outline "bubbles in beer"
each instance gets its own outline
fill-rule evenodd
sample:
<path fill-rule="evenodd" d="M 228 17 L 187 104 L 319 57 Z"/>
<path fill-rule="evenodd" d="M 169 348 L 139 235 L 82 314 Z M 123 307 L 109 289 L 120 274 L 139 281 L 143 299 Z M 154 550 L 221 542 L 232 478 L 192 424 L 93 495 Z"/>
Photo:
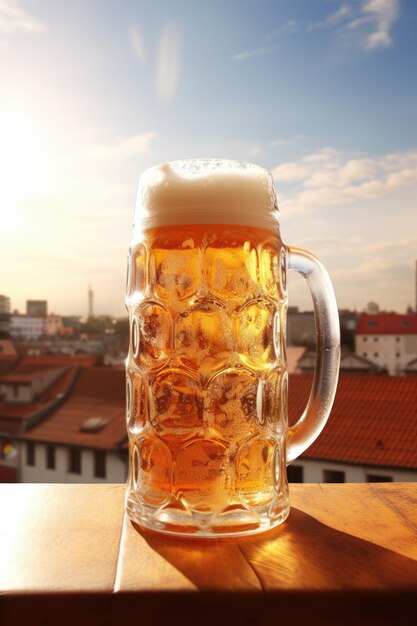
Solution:
<path fill-rule="evenodd" d="M 277 325 L 278 316 L 274 305 L 268 301 L 262 300 L 260 301 L 252 301 L 242 307 L 237 316 L 237 322 L 236 326 L 237 332 L 238 349 L 241 361 L 245 365 L 249 367 L 264 369 L 268 368 L 274 365 L 276 361 L 275 338 L 278 332 Z"/>
<path fill-rule="evenodd" d="M 272 369 L 267 375 L 264 380 L 263 395 L 264 415 L 270 432 L 274 434 L 282 434 L 286 429 L 287 424 L 286 415 L 286 404 L 283 404 L 283 387 L 286 374 L 280 369 Z"/>
<path fill-rule="evenodd" d="M 257 406 L 259 380 L 253 372 L 236 369 L 231 369 L 220 373 L 212 378 L 207 388 L 205 403 L 205 410 L 208 425 L 217 432 L 220 437 L 226 441 L 233 442 L 239 441 L 257 432 L 258 426 L 258 411 L 261 407 Z"/>
<path fill-rule="evenodd" d="M 139 440 L 134 449 L 135 451 L 137 467 L 137 480 L 136 482 L 141 501 L 152 506 L 160 505 L 168 500 L 171 488 L 171 471 L 172 465 L 171 456 L 168 449 L 162 441 L 152 436 L 148 436 Z"/>
<path fill-rule="evenodd" d="M 259 283 L 257 277 L 257 253 L 253 244 L 240 236 L 226 242 L 219 239 L 211 242 L 207 247 L 205 253 L 205 268 L 207 284 L 213 294 L 228 301 L 232 299 L 241 298 L 245 299 L 259 292 Z"/>
<path fill-rule="evenodd" d="M 131 252 L 131 260 L 129 276 L 129 282 L 128 286 L 129 292 L 129 297 L 143 293 L 146 285 L 146 264 L 147 266 L 146 248 L 142 243 L 138 243 L 133 248 Z"/>
<path fill-rule="evenodd" d="M 285 371 L 285 347 L 286 287 L 282 277 L 285 270 L 285 258 L 280 242 L 267 231 L 250 227 L 196 225 L 152 229 L 132 247 L 127 297 L 131 323 L 131 342 L 127 370 L 127 428 L 131 447 L 130 486 L 136 506 L 160 523 L 189 524 L 205 532 L 214 527 L 237 523 L 241 514 L 250 523 L 255 523 L 287 487 L 280 468 L 279 445 L 286 432 L 287 381 Z"/>
<path fill-rule="evenodd" d="M 227 446 L 220 442 L 208 439 L 199 439 L 185 444 L 176 455 L 174 475 L 174 489 L 176 494 L 187 508 L 203 512 L 218 511 L 228 504 L 230 496 L 230 481 L 227 457 Z"/>
<path fill-rule="evenodd" d="M 167 247 L 166 239 L 154 241 L 151 249 L 152 269 L 150 280 L 152 289 L 157 297 L 164 298 L 171 303 L 172 299 L 184 300 L 195 294 L 201 283 L 202 263 L 201 250 L 195 246 L 192 238 L 186 238 L 182 237 L 173 251 L 170 240 Z"/>
<path fill-rule="evenodd" d="M 209 370 L 219 369 L 228 362 L 233 346 L 233 334 L 232 321 L 225 308 L 221 303 L 205 300 L 195 302 L 188 310 L 177 316 L 175 328 L 175 343 L 176 355 L 183 365 L 194 369 Z"/>
<path fill-rule="evenodd" d="M 259 437 L 250 440 L 247 444 L 242 447 L 237 459 L 237 469 L 239 489 L 240 494 L 243 500 L 251 505 L 263 505 L 271 501 L 274 494 L 275 477 L 274 456 L 276 442 L 274 438 L 263 438 Z"/>
<path fill-rule="evenodd" d="M 203 434 L 203 403 L 201 389 L 197 379 L 180 369 L 170 369 L 157 375 L 153 383 L 150 407 L 151 413 L 150 420 L 155 431 L 163 437 L 167 436 L 186 439 L 193 435 Z"/>
<path fill-rule="evenodd" d="M 269 239 L 260 246 L 260 270 L 262 286 L 266 294 L 271 298 L 275 300 L 278 298 L 279 282 L 280 277 L 279 274 L 279 257 L 277 254 L 278 245 L 276 240 Z"/>
<path fill-rule="evenodd" d="M 157 303 L 144 303 L 139 308 L 137 314 L 137 318 L 139 326 L 139 350 L 137 358 L 138 364 L 142 365 L 151 369 L 159 368 L 165 364 L 169 358 L 171 350 L 171 343 L 172 327 L 170 315 L 166 309 Z"/>
<path fill-rule="evenodd" d="M 128 433 L 133 436 L 135 436 L 142 431 L 147 419 L 147 384 L 144 378 L 138 373 L 132 370 L 127 372 L 126 381 L 127 411 L 127 423 Z"/>

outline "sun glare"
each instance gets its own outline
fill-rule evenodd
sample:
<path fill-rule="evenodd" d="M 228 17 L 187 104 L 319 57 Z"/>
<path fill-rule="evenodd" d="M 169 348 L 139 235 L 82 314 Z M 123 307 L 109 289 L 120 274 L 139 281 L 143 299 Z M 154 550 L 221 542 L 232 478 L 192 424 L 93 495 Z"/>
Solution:
<path fill-rule="evenodd" d="M 36 192 L 40 181 L 43 168 L 43 156 L 41 148 L 41 142 L 37 140 L 36 134 L 25 121 L 20 119 L 16 116 L 0 111 L 0 171 L 1 175 L 0 196 L 0 226 L 4 228 L 16 225 L 20 220 L 20 209 L 22 202 Z"/>

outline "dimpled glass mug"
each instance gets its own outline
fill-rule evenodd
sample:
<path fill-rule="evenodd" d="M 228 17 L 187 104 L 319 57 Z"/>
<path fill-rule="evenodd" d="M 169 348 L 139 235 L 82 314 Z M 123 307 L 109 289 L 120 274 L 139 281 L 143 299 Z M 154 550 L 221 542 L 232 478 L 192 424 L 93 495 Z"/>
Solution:
<path fill-rule="evenodd" d="M 322 431 L 331 409 L 337 384 L 340 354 L 338 311 L 331 283 L 325 268 L 308 252 L 282 244 L 279 231 L 279 214 L 271 175 L 261 167 L 243 162 L 209 159 L 176 161 L 151 168 L 141 175 L 134 218 L 134 236 L 129 252 L 126 302 L 130 319 L 130 344 L 127 362 L 127 428 L 129 439 L 129 471 L 126 492 L 126 506 L 130 518 L 141 526 L 168 534 L 210 537 L 245 535 L 265 531 L 284 521 L 290 512 L 286 466 L 307 448 Z M 315 377 L 306 410 L 294 427 L 288 428 L 288 377 L 286 357 L 287 270 L 295 270 L 305 277 L 313 297 L 317 335 L 317 351 Z"/>

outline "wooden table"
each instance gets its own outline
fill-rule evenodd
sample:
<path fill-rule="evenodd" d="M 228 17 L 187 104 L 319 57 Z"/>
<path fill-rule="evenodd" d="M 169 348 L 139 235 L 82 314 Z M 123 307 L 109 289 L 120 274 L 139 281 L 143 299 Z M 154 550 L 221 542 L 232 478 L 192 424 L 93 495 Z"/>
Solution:
<path fill-rule="evenodd" d="M 398 625 L 417 624 L 417 484 L 291 485 L 292 510 L 288 520 L 280 527 L 262 535 L 234 540 L 179 540 L 135 528 L 123 514 L 124 485 L 0 485 L 0 624 L 6 626 L 21 624 L 121 625 L 192 624 L 196 626 L 310 624 L 324 625 L 387 624 Z"/>

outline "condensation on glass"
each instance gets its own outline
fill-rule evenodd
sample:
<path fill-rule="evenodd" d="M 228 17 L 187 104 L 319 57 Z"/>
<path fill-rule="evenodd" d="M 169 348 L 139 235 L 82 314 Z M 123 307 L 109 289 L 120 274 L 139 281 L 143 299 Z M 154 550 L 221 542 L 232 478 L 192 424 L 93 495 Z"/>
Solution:
<path fill-rule="evenodd" d="M 130 320 L 130 344 L 126 372 L 126 414 L 129 443 L 129 470 L 125 502 L 131 519 L 145 527 L 166 533 L 208 537 L 250 534 L 266 530 L 282 522 L 290 513 L 286 466 L 318 436 L 329 415 L 336 389 L 339 361 L 339 330 L 336 304 L 328 275 L 318 260 L 306 251 L 285 246 L 281 241 L 275 195 L 270 174 L 256 166 L 239 162 L 204 160 L 176 162 L 153 168 L 141 176 L 135 215 L 134 235 L 129 251 L 126 301 Z M 304 274 L 313 296 L 317 333 L 317 366 L 310 399 L 303 416 L 293 428 L 288 429 L 288 378 L 285 342 L 287 303 L 286 275 L 289 268 Z"/>

